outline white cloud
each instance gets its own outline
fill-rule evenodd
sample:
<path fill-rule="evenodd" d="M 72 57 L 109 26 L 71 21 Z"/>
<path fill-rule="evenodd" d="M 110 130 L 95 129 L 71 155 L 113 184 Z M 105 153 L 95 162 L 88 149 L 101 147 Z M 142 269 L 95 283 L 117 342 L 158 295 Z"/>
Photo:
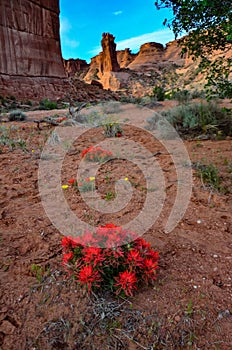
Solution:
<path fill-rule="evenodd" d="M 65 37 L 63 41 L 66 46 L 73 48 L 77 48 L 80 44 L 78 41 L 69 39 L 70 38 Z"/>
<path fill-rule="evenodd" d="M 118 11 L 113 12 L 114 15 L 117 16 L 122 14 L 124 12 L 120 10 Z"/>
<path fill-rule="evenodd" d="M 162 30 L 156 31 L 149 33 L 143 34 L 139 36 L 134 37 L 122 40 L 117 42 L 117 39 L 116 42 L 117 46 L 117 50 L 122 50 L 126 48 L 130 48 L 133 51 L 138 51 L 141 45 L 150 42 L 156 42 L 160 43 L 164 45 L 168 42 L 174 40 L 174 36 L 170 29 L 164 29 Z M 102 50 L 100 46 L 98 46 L 92 50 L 88 52 L 92 54 L 97 55 Z"/>
<path fill-rule="evenodd" d="M 72 26 L 68 19 L 66 18 L 61 18 L 60 23 L 60 33 L 61 37 L 62 45 L 64 45 L 70 48 L 76 48 L 78 47 L 80 43 L 76 40 L 72 39 L 71 38 L 69 35 L 70 30 L 71 32 Z"/>
<path fill-rule="evenodd" d="M 63 35 L 67 33 L 71 30 L 72 26 L 68 19 L 66 18 L 61 18 L 60 21 L 60 31 L 61 35 Z"/>
<path fill-rule="evenodd" d="M 130 38 L 117 42 L 117 50 L 121 50 L 126 48 L 130 48 L 132 50 L 139 50 L 139 49 L 141 45 L 150 42 L 159 42 L 157 43 L 165 44 L 170 41 L 174 40 L 174 36 L 170 29 L 164 29 L 162 30 L 156 31 L 149 33 L 144 34 L 139 36 Z"/>

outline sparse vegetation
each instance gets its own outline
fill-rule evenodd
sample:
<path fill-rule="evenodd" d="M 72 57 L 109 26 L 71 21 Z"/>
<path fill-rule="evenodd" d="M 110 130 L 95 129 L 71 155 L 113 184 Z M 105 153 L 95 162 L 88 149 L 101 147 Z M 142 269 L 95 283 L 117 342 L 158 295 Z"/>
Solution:
<path fill-rule="evenodd" d="M 11 111 L 8 117 L 8 120 L 11 121 L 25 121 L 27 118 L 26 114 L 20 110 L 14 110 L 12 111 Z"/>
<path fill-rule="evenodd" d="M 106 199 L 104 200 L 110 201 L 114 199 L 115 197 L 115 193 L 114 193 L 110 191 L 106 193 L 104 198 Z"/>
<path fill-rule="evenodd" d="M 107 137 L 119 137 L 123 136 L 123 131 L 119 123 L 119 122 L 113 120 L 109 120 L 105 122 L 104 122 L 103 126 L 104 130 L 104 135 Z"/>
<path fill-rule="evenodd" d="M 152 96 L 154 96 L 157 100 L 158 101 L 164 101 L 165 97 L 165 91 L 163 87 L 159 86 L 155 86 L 153 90 L 153 92 Z"/>
<path fill-rule="evenodd" d="M 188 103 L 191 97 L 190 92 L 187 90 L 180 90 L 175 92 L 173 98 L 177 100 L 179 104 L 184 104 Z"/>
<path fill-rule="evenodd" d="M 151 108 L 160 104 L 157 102 L 157 98 L 154 96 L 150 96 L 148 95 L 143 97 L 125 96 L 121 97 L 121 102 L 124 103 L 131 103 L 136 104 L 142 107 L 143 107 Z"/>
<path fill-rule="evenodd" d="M 187 53 L 195 58 L 199 58 L 201 62 L 199 66 L 202 72 L 206 72 L 207 78 L 206 90 L 209 95 L 214 95 L 231 98 L 232 94 L 232 84 L 230 76 L 231 72 L 232 62 L 231 56 L 223 55 L 215 60 L 211 55 L 215 51 L 222 50 L 225 54 L 230 49 L 232 40 L 231 22 L 232 18 L 232 5 L 231 0 L 224 0 L 221 4 L 216 1 L 209 0 L 189 1 L 185 1 L 183 6 L 182 1 L 168 0 L 159 0 L 155 2 L 156 9 L 161 9 L 165 8 L 169 9 L 172 14 L 170 19 L 165 19 L 163 23 L 173 30 L 176 38 L 184 32 L 188 33 L 188 36 L 183 37 L 180 41 L 183 53 Z"/>
<path fill-rule="evenodd" d="M 196 136 L 203 133 L 216 137 L 228 136 L 232 135 L 232 117 L 231 110 L 227 109 L 222 109 L 215 104 L 216 103 L 192 103 L 175 107 L 169 110 L 161 112 L 161 115 L 165 116 L 170 123 L 175 127 L 178 132 L 185 134 L 193 134 Z"/>
<path fill-rule="evenodd" d="M 15 128 L 8 128 L 4 126 L 0 126 L 0 145 L 9 147 L 10 151 L 14 150 L 16 148 L 20 148 L 24 151 L 26 150 L 27 146 L 25 140 L 21 139 L 22 138 L 16 139 L 12 138 L 11 135 L 11 131 Z"/>
<path fill-rule="evenodd" d="M 112 101 L 105 103 L 102 105 L 102 109 L 105 115 L 106 114 L 117 114 L 121 112 L 121 109 L 120 102 Z"/>
<path fill-rule="evenodd" d="M 39 283 L 41 283 L 43 279 L 44 271 L 43 267 L 40 267 L 42 266 L 36 264 L 32 264 L 31 267 L 32 274 L 34 275 Z"/>
<path fill-rule="evenodd" d="M 220 190 L 221 188 L 221 179 L 219 175 L 219 171 L 218 170 L 214 164 L 210 164 L 206 165 L 202 163 L 199 162 L 194 164 L 194 167 L 197 171 L 197 176 L 201 178 L 203 184 L 210 187 L 211 188 L 216 190 Z"/>
<path fill-rule="evenodd" d="M 51 110 L 56 109 L 58 108 L 57 103 L 56 101 L 52 101 L 48 99 L 44 98 L 46 99 L 41 100 L 39 104 L 39 109 L 42 110 Z"/>

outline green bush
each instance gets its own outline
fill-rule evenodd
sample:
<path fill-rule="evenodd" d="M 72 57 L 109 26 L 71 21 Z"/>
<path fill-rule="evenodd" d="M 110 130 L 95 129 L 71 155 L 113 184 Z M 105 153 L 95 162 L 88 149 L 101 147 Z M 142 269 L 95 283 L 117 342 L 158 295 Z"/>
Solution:
<path fill-rule="evenodd" d="M 201 98 L 205 98 L 205 92 L 203 90 L 199 90 L 195 89 L 196 90 L 192 90 L 190 93 L 191 99 Z"/>
<path fill-rule="evenodd" d="M 27 117 L 25 113 L 24 113 L 20 110 L 14 110 L 12 111 L 11 111 L 8 117 L 8 120 L 11 121 L 22 121 L 26 120 Z"/>
<path fill-rule="evenodd" d="M 102 109 L 105 114 L 117 114 L 121 112 L 121 107 L 120 102 L 114 101 L 109 101 L 111 102 L 107 102 L 102 105 Z"/>
<path fill-rule="evenodd" d="M 56 101 L 52 101 L 48 99 L 44 99 L 40 101 L 40 104 L 39 109 L 42 110 L 51 110 L 56 109 L 58 108 L 57 103 Z"/>
<path fill-rule="evenodd" d="M 185 104 L 190 101 L 191 96 L 188 90 L 180 90 L 176 92 L 175 93 L 173 97 L 177 100 L 179 104 Z"/>
<path fill-rule="evenodd" d="M 165 116 L 170 123 L 175 127 L 177 131 L 183 132 L 190 131 L 188 132 L 194 131 L 197 133 L 205 133 L 213 135 L 232 136 L 232 114 L 230 109 L 223 109 L 219 107 L 213 102 L 208 103 L 194 103 L 183 105 L 178 106 L 166 111 L 162 111 L 161 115 Z"/>
<path fill-rule="evenodd" d="M 212 164 L 207 165 L 197 162 L 199 163 L 194 164 L 194 167 L 197 171 L 197 176 L 200 177 L 205 186 L 206 185 L 207 185 L 212 188 L 218 190 L 222 189 L 221 188 L 220 183 L 221 185 L 221 180 L 218 173 L 218 169 Z"/>
<path fill-rule="evenodd" d="M 165 97 L 165 91 L 163 87 L 159 86 L 155 86 L 153 90 L 153 91 L 152 95 L 159 101 L 164 101 Z"/>

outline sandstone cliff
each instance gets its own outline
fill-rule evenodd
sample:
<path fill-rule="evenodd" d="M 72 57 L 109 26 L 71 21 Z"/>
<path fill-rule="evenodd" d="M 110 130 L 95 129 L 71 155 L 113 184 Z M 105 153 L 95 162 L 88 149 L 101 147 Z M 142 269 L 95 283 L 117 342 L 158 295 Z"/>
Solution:
<path fill-rule="evenodd" d="M 61 55 L 60 39 L 59 34 L 59 0 L 22 0 L 18 1 L 10 0 L 1 0 L 0 7 L 0 94 L 5 95 L 13 95 L 18 98 L 38 99 L 45 97 L 54 99 L 64 96 L 67 91 L 68 83 L 65 79 L 65 73 Z"/>
<path fill-rule="evenodd" d="M 129 64 L 136 58 L 137 54 L 133 54 L 129 48 L 124 49 L 126 50 L 121 50 L 117 51 L 117 60 L 120 67 L 120 68 L 124 68 L 128 67 Z"/>
<path fill-rule="evenodd" d="M 91 61 L 89 70 L 86 75 L 84 79 L 86 82 L 91 83 L 92 80 L 96 80 L 98 79 L 105 89 L 118 90 L 119 86 L 118 82 L 114 79 L 114 75 L 111 74 L 111 72 L 120 72 L 120 67 L 117 60 L 116 44 L 114 43 L 115 38 L 112 34 L 108 33 L 103 33 L 101 42 L 102 48 L 102 52 L 98 55 L 92 58 Z"/>
<path fill-rule="evenodd" d="M 162 44 L 154 42 L 146 43 L 141 46 L 138 54 L 132 54 L 130 49 L 120 50 L 115 53 L 116 47 L 113 35 L 103 33 L 102 44 L 103 51 L 98 55 L 91 59 L 90 67 L 84 81 L 90 82 L 94 79 L 98 79 L 105 89 L 109 89 L 115 91 L 124 89 L 137 94 L 135 95 L 147 94 L 160 79 L 159 75 L 165 70 L 175 69 L 177 67 L 183 67 L 186 63 L 186 57 L 181 57 L 181 49 L 178 45 L 177 41 L 169 42 L 165 48 Z M 128 68 L 125 72 L 124 68 Z"/>
<path fill-rule="evenodd" d="M 159 70 L 167 67 L 174 64 L 178 66 L 183 66 L 185 63 L 185 57 L 181 57 L 181 49 L 178 45 L 178 41 L 174 41 L 169 43 L 165 47 L 161 44 L 153 42 L 144 44 L 140 47 L 140 50 L 136 58 L 128 66 L 129 69 L 139 71 L 144 71 Z"/>
<path fill-rule="evenodd" d="M 76 73 L 87 70 L 89 68 L 89 64 L 84 60 L 80 59 L 71 59 L 65 60 L 64 58 L 63 62 L 65 71 L 68 77 L 71 77 L 75 75 Z"/>
<path fill-rule="evenodd" d="M 120 70 L 120 67 L 117 61 L 116 45 L 114 41 L 116 39 L 115 38 L 112 34 L 108 33 L 103 33 L 101 43 L 103 51 L 102 50 L 101 59 L 101 63 L 100 72 L 104 74 L 104 72 L 109 72 L 111 71 L 116 72 Z"/>

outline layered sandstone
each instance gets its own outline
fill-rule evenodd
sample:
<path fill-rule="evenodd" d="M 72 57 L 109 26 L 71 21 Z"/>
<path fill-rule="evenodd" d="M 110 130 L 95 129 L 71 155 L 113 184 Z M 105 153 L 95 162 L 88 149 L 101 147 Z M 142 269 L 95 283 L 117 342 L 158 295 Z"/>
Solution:
<path fill-rule="evenodd" d="M 100 68 L 101 73 L 108 72 L 116 72 L 120 70 L 120 67 L 117 60 L 116 46 L 115 41 L 114 43 L 115 38 L 112 34 L 108 33 L 103 33 L 102 36 L 101 44 L 102 48 L 101 61 L 102 65 Z"/>
<path fill-rule="evenodd" d="M 109 80 L 111 72 L 120 72 L 120 67 L 117 60 L 116 44 L 114 43 L 115 38 L 112 34 L 108 33 L 103 33 L 101 42 L 102 48 L 102 52 L 96 56 L 91 59 L 90 68 L 86 76 L 85 77 L 85 81 L 89 83 L 93 80 L 99 79 L 105 89 L 107 89 L 111 87 Z"/>
<path fill-rule="evenodd" d="M 174 64 L 178 66 L 183 66 L 185 63 L 185 57 L 181 57 L 181 47 L 179 46 L 177 41 L 173 41 L 173 42 L 168 43 L 165 48 L 162 44 L 154 42 L 143 44 L 140 48 L 140 50 L 137 56 L 132 63 L 128 65 L 129 69 L 138 71 L 140 70 L 142 71 L 159 70 Z"/>
<path fill-rule="evenodd" d="M 1 0 L 0 7 L 0 95 L 13 95 L 18 98 L 40 99 L 44 97 L 56 99 L 65 95 L 69 86 L 65 78 L 66 77 L 62 60 L 60 43 L 59 26 L 59 0 L 22 0 L 18 1 L 10 0 Z"/>
<path fill-rule="evenodd" d="M 65 60 L 64 58 L 63 62 L 65 71 L 68 77 L 73 77 L 76 73 L 87 70 L 89 68 L 89 64 L 84 60 L 80 59 L 71 59 Z"/>
<path fill-rule="evenodd" d="M 127 49 L 117 51 L 117 60 L 120 67 L 120 68 L 124 68 L 128 67 L 128 65 L 132 62 L 133 62 L 137 55 L 138 54 L 133 54 L 129 48 L 125 48 Z"/>

